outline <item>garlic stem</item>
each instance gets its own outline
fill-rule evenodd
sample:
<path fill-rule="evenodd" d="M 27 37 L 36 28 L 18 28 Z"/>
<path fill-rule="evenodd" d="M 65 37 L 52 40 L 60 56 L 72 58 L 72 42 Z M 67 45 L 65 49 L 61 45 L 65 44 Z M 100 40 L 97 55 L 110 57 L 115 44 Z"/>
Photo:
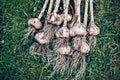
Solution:
<path fill-rule="evenodd" d="M 67 18 L 68 12 L 69 2 L 71 1 L 67 0 L 63 0 L 64 4 L 64 17 L 65 17 L 64 21 L 64 25 L 62 26 L 67 26 Z"/>
<path fill-rule="evenodd" d="M 54 8 L 54 11 L 52 12 L 56 13 L 58 10 L 60 4 L 60 0 L 56 0 Z"/>
<path fill-rule="evenodd" d="M 50 14 L 52 10 L 53 6 L 53 1 L 55 0 L 50 0 L 50 2 L 47 14 Z"/>
<path fill-rule="evenodd" d="M 89 0 L 85 0 L 85 7 L 84 20 L 84 24 L 86 28 L 87 26 L 88 14 L 88 4 Z"/>
<path fill-rule="evenodd" d="M 75 11 L 75 15 L 77 15 L 77 7 L 76 4 L 77 6 L 77 1 L 75 0 L 74 1 Z"/>
<path fill-rule="evenodd" d="M 42 19 L 40 18 L 42 17 L 44 13 L 46 8 L 49 1 L 50 0 L 46 0 L 40 13 L 38 17 L 38 19 Z"/>
<path fill-rule="evenodd" d="M 90 0 L 90 10 L 91 22 L 95 23 L 94 22 L 94 18 L 93 7 L 93 0 Z"/>
<path fill-rule="evenodd" d="M 81 15 L 80 10 L 81 0 L 77 0 L 76 6 L 77 10 L 76 8 L 76 13 L 78 17 L 77 23 L 78 21 L 80 24 L 81 20 Z"/>
<path fill-rule="evenodd" d="M 86 28 L 87 26 L 88 14 L 88 4 L 89 0 L 85 0 L 85 6 L 84 19 L 84 24 Z M 84 41 L 86 41 L 86 37 L 85 36 L 81 39 Z"/>

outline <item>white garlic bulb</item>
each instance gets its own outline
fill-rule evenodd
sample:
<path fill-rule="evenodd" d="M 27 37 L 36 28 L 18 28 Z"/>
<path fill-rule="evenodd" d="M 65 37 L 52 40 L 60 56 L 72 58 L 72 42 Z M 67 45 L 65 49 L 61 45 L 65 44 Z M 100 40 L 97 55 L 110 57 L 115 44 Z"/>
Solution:
<path fill-rule="evenodd" d="M 28 20 L 28 25 L 34 27 L 36 29 L 41 29 L 42 28 L 42 24 L 38 18 L 32 18 Z"/>
<path fill-rule="evenodd" d="M 62 24 L 63 20 L 62 17 L 63 16 L 55 13 L 52 13 L 48 15 L 47 18 L 47 22 L 50 23 L 55 24 L 53 25 L 58 25 L 58 26 Z"/>
<path fill-rule="evenodd" d="M 70 36 L 78 36 L 76 35 L 80 36 L 84 36 L 88 34 L 87 33 L 86 29 L 82 24 L 76 23 L 73 25 L 74 26 L 70 28 Z"/>
<path fill-rule="evenodd" d="M 68 14 L 66 18 L 67 22 L 70 22 L 72 19 L 72 15 L 70 14 Z M 63 13 L 61 16 L 63 21 L 65 18 Z"/>
<path fill-rule="evenodd" d="M 72 19 L 72 15 L 68 14 L 67 17 L 67 22 L 70 22 Z"/>
<path fill-rule="evenodd" d="M 40 32 L 42 33 L 37 33 L 34 38 L 36 39 L 34 40 L 36 40 L 41 44 L 48 44 L 49 42 L 49 40 L 45 38 L 44 32 Z"/>
<path fill-rule="evenodd" d="M 90 36 L 95 36 L 99 34 L 100 32 L 99 26 L 98 28 L 94 23 L 91 23 L 89 26 L 89 28 L 87 30 Z"/>
<path fill-rule="evenodd" d="M 80 48 L 81 53 L 85 54 L 88 53 L 89 53 L 90 49 L 89 45 L 85 42 L 83 40 Z"/>
<path fill-rule="evenodd" d="M 68 46 L 62 46 L 56 50 L 56 52 L 61 54 L 68 55 L 72 55 L 71 52 L 71 47 L 67 45 Z"/>

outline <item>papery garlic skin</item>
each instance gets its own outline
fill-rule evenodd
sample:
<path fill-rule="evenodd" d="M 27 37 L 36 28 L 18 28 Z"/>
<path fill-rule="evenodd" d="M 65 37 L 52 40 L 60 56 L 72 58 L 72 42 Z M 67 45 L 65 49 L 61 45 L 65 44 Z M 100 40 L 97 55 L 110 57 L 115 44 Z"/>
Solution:
<path fill-rule="evenodd" d="M 76 35 L 85 36 L 87 33 L 86 29 L 80 25 L 79 26 L 78 28 L 76 25 L 75 30 Z"/>
<path fill-rule="evenodd" d="M 72 37 L 76 36 L 75 32 L 73 28 L 71 28 L 70 31 L 70 36 Z"/>
<path fill-rule="evenodd" d="M 54 22 L 55 20 L 55 16 L 52 16 L 50 20 L 50 22 Z"/>
<path fill-rule="evenodd" d="M 74 43 L 73 45 L 74 49 L 80 51 L 81 44 L 79 43 Z"/>
<path fill-rule="evenodd" d="M 67 22 L 70 22 L 72 19 L 72 15 L 68 14 L 67 17 Z"/>
<path fill-rule="evenodd" d="M 71 47 L 67 45 L 68 46 L 62 46 L 56 50 L 56 52 L 61 54 L 68 55 L 72 55 L 71 52 Z"/>
<path fill-rule="evenodd" d="M 48 15 L 47 18 L 47 22 L 58 26 L 62 24 L 63 20 L 62 17 L 63 16 L 55 13 L 52 13 Z"/>
<path fill-rule="evenodd" d="M 36 29 L 41 29 L 42 28 L 42 24 L 38 18 L 32 18 L 28 20 L 28 25 L 34 27 Z"/>
<path fill-rule="evenodd" d="M 90 49 L 89 45 L 85 42 L 83 40 L 80 48 L 81 53 L 85 54 L 88 53 L 89 53 Z"/>
<path fill-rule="evenodd" d="M 69 38 L 70 37 L 70 33 L 68 28 L 67 27 L 63 27 L 59 29 L 56 33 L 56 37 L 61 38 Z"/>
<path fill-rule="evenodd" d="M 70 22 L 72 19 L 72 15 L 70 14 L 68 14 L 66 18 L 67 22 Z M 63 13 L 61 16 L 63 21 L 65 18 Z"/>
<path fill-rule="evenodd" d="M 34 38 L 36 39 L 34 40 L 36 40 L 41 44 L 48 44 L 49 42 L 49 40 L 45 38 L 44 32 L 40 32 L 42 33 L 37 33 Z"/>
<path fill-rule="evenodd" d="M 90 36 L 95 36 L 99 34 L 100 34 L 100 30 L 99 27 L 98 27 L 94 24 L 90 24 L 88 30 L 87 30 Z"/>
<path fill-rule="evenodd" d="M 86 36 L 87 34 L 86 28 L 81 24 L 77 23 L 76 22 L 73 26 L 73 27 L 70 28 L 70 36 Z"/>

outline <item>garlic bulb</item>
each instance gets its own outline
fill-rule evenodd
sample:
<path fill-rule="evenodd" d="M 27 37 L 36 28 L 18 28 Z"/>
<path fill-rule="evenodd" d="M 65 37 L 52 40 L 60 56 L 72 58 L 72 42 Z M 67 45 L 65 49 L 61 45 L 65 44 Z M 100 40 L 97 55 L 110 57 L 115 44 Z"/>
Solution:
<path fill-rule="evenodd" d="M 81 46 L 80 44 L 74 43 L 73 48 L 74 46 L 74 49 L 79 51 Z"/>
<path fill-rule="evenodd" d="M 34 27 L 36 29 L 41 29 L 42 28 L 42 24 L 38 18 L 32 18 L 28 20 L 28 25 Z"/>
<path fill-rule="evenodd" d="M 37 33 L 34 38 L 36 39 L 34 40 L 36 40 L 41 44 L 48 44 L 49 42 L 49 40 L 45 38 L 44 32 L 40 32 L 42 33 Z"/>
<path fill-rule="evenodd" d="M 67 17 L 67 22 L 70 22 L 72 19 L 72 15 L 68 14 Z"/>
<path fill-rule="evenodd" d="M 59 25 L 58 26 L 62 24 L 63 21 L 61 15 L 57 14 L 60 3 L 60 0 L 56 0 L 54 7 L 53 13 L 52 13 L 47 16 L 47 22 L 50 23 L 51 23 L 55 25 Z"/>
<path fill-rule="evenodd" d="M 99 26 L 98 28 L 94 23 L 92 24 L 90 24 L 88 30 L 87 30 L 89 35 L 91 36 L 95 36 L 99 34 L 100 32 Z"/>
<path fill-rule="evenodd" d="M 73 37 L 76 35 L 74 29 L 72 27 L 70 30 L 70 36 Z"/>
<path fill-rule="evenodd" d="M 89 45 L 85 42 L 83 40 L 80 48 L 81 53 L 85 54 L 88 53 L 89 53 L 90 49 Z"/>
<path fill-rule="evenodd" d="M 56 50 L 56 52 L 61 54 L 68 55 L 72 55 L 71 51 L 71 47 L 67 45 L 68 46 L 63 45 L 65 46 L 62 46 Z"/>
<path fill-rule="evenodd" d="M 73 41 L 74 44 L 73 45 L 74 49 L 80 51 L 82 53 L 88 53 L 90 51 L 90 47 L 89 46 L 86 42 L 81 39 L 79 38 L 81 37 L 75 37 Z"/>
<path fill-rule="evenodd" d="M 68 34 L 70 33 L 68 28 L 67 27 L 63 27 L 61 28 L 57 31 L 55 35 L 57 36 L 55 37 L 62 38 L 69 38 L 70 35 Z"/>
<path fill-rule="evenodd" d="M 48 15 L 47 20 L 48 23 L 51 23 L 55 25 L 59 25 L 58 26 L 62 24 L 63 20 L 61 15 L 54 13 L 52 13 Z"/>
<path fill-rule="evenodd" d="M 73 36 L 71 37 L 76 36 L 83 36 L 87 35 L 87 33 L 86 29 L 82 24 L 76 23 L 73 25 L 74 26 L 70 28 L 70 36 Z"/>
<path fill-rule="evenodd" d="M 79 50 L 81 46 L 81 38 L 77 36 L 73 38 L 73 47 L 75 50 Z"/>
<path fill-rule="evenodd" d="M 66 18 L 67 22 L 70 22 L 72 19 L 72 15 L 70 14 L 68 14 Z M 63 13 L 61 16 L 63 21 L 65 18 Z"/>

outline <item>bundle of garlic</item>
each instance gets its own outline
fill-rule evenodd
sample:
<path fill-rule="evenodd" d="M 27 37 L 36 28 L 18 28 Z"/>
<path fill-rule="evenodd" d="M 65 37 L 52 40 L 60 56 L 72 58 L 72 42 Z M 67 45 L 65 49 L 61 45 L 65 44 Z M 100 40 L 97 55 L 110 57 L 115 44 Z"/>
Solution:
<path fill-rule="evenodd" d="M 32 45 L 29 50 L 32 54 L 42 55 L 43 57 L 47 57 L 48 61 L 47 66 L 51 65 L 50 64 L 54 65 L 53 72 L 51 73 L 51 77 L 56 73 L 64 74 L 65 71 L 69 71 L 71 76 L 71 74 L 75 74 L 76 74 L 75 79 L 79 79 L 83 74 L 85 70 L 86 66 L 86 64 L 85 57 L 87 53 L 89 53 L 91 45 L 92 44 L 95 42 L 96 38 L 95 36 L 99 34 L 100 33 L 100 29 L 96 26 L 94 22 L 93 11 L 93 0 L 90 0 L 90 10 L 91 20 L 89 25 L 87 28 L 88 12 L 88 6 L 89 0 L 85 0 L 85 5 L 84 20 L 83 24 L 81 21 L 80 8 L 81 4 L 81 0 L 73 0 L 74 4 L 74 5 L 70 3 L 70 0 L 46 0 L 41 11 L 38 17 L 39 18 L 32 18 L 28 20 L 28 29 L 27 38 L 30 34 L 34 34 L 34 38 L 35 42 Z M 40 20 L 44 14 L 45 10 L 47 7 L 47 6 L 49 2 L 49 6 L 48 8 L 46 17 L 44 23 L 44 27 Z M 63 12 L 62 15 L 59 11 L 59 7 L 61 7 L 60 2 L 62 1 L 63 5 Z M 75 12 L 69 13 L 69 6 L 72 6 L 73 9 L 75 9 Z M 75 69 L 78 68 L 79 66 L 79 70 L 75 73 L 74 72 Z M 89 41 L 87 41 L 86 37 L 90 38 L 89 39 Z M 89 45 L 86 43 L 89 42 Z M 74 14 L 73 16 L 72 18 L 72 14 Z M 55 5 L 54 3 L 55 1 Z"/>
<path fill-rule="evenodd" d="M 49 36 L 44 33 L 50 34 L 48 32 L 44 30 L 43 32 L 39 32 L 35 34 L 34 38 L 36 42 L 33 43 L 29 50 L 30 53 L 44 56 L 45 55 L 49 54 L 51 50 L 50 50 L 48 45 L 46 44 L 49 44 L 50 40 Z M 35 29 L 40 29 L 44 26 L 40 25 L 40 27 L 38 23 L 37 25 L 35 21 L 37 19 L 37 23 L 38 22 L 41 24 L 40 20 L 42 17 L 44 13 L 46 8 L 49 1 L 50 0 L 46 0 L 43 6 L 43 8 L 41 12 L 38 17 L 38 18 L 33 18 L 28 20 L 28 25 L 31 26 L 31 24 L 34 28 Z M 51 12 L 53 0 L 51 0 L 51 4 L 49 6 L 48 14 Z M 47 24 L 46 22 L 45 26 L 50 26 L 52 25 L 47 25 Z"/>

